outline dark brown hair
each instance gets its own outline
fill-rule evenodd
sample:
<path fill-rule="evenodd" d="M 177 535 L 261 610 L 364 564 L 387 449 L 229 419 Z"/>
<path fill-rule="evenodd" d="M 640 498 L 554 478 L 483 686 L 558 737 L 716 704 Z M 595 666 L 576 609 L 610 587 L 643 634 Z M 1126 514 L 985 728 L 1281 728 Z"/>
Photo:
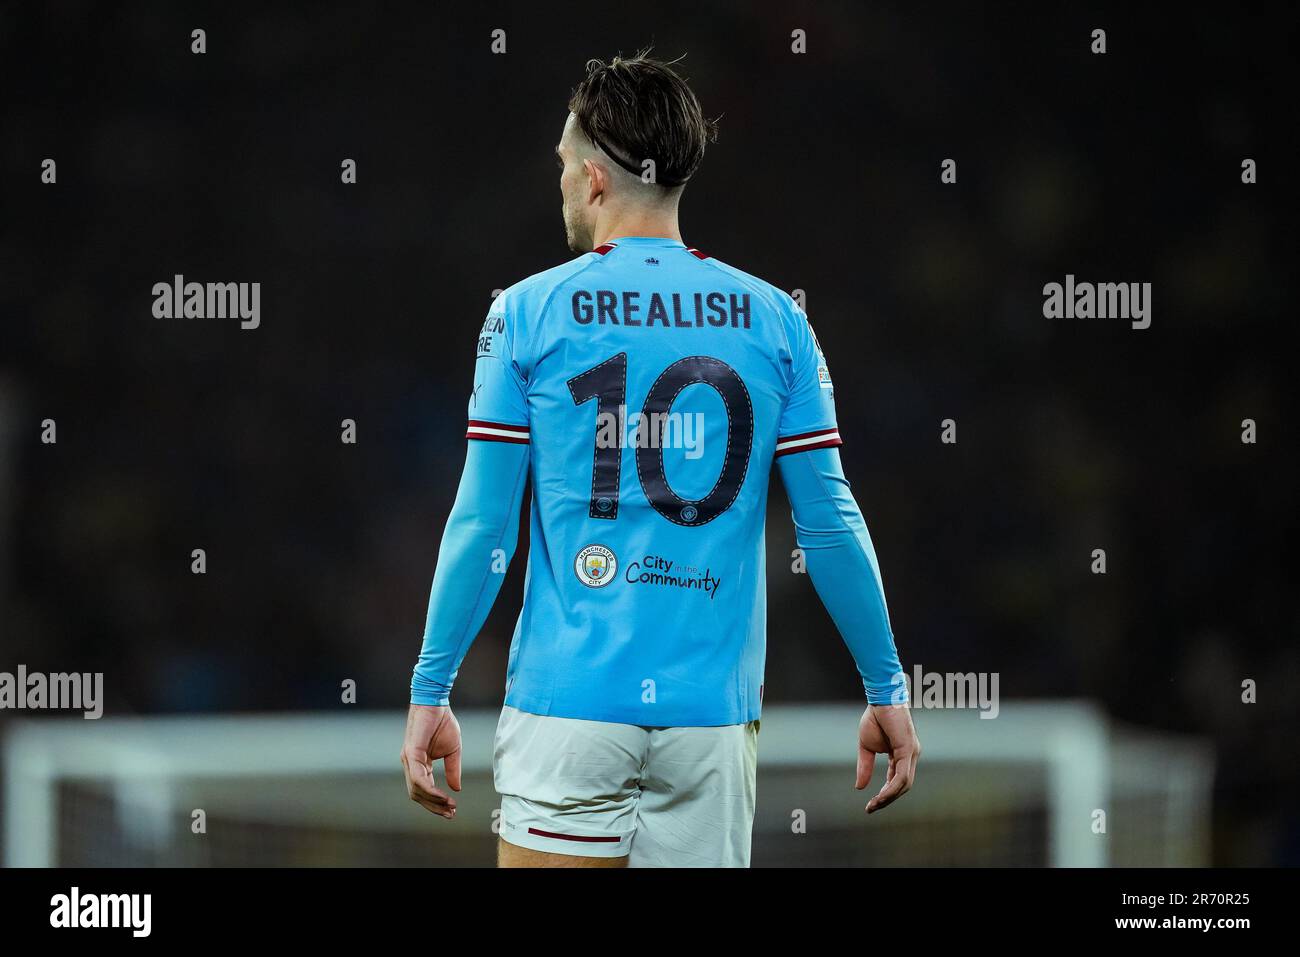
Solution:
<path fill-rule="evenodd" d="M 716 139 L 716 122 L 706 119 L 692 89 L 667 63 L 649 58 L 646 50 L 628 58 L 615 57 L 608 64 L 594 58 L 586 63 L 587 75 L 574 91 L 568 106 L 583 134 L 622 168 L 640 177 L 644 159 L 653 160 L 655 181 L 662 187 L 672 188 L 684 184 L 700 165 L 707 143 Z"/>

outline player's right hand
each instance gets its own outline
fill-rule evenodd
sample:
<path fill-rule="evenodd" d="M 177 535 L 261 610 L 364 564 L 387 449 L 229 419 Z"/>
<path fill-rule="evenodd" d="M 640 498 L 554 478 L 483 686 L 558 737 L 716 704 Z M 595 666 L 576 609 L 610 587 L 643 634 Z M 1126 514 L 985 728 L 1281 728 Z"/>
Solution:
<path fill-rule="evenodd" d="M 888 768 L 885 786 L 865 805 L 868 815 L 886 807 L 911 789 L 914 780 L 921 749 L 907 704 L 868 706 L 860 721 L 856 789 L 862 790 L 870 783 L 874 767 L 875 755 L 881 753 L 888 754 Z"/>
<path fill-rule="evenodd" d="M 434 760 L 443 760 L 447 786 L 454 791 L 461 791 L 461 735 L 458 723 L 449 707 L 411 704 L 409 712 L 404 742 L 400 758 L 404 770 L 408 794 L 411 799 L 433 813 L 450 820 L 455 816 L 456 804 L 453 798 L 438 788 L 434 782 L 432 767 Z"/>

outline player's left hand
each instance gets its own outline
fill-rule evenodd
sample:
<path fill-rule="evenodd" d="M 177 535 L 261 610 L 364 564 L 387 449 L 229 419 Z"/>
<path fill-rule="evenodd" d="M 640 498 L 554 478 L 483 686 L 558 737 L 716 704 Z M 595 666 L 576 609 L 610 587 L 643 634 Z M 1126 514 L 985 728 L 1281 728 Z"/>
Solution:
<path fill-rule="evenodd" d="M 408 716 L 408 721 L 401 756 L 409 798 L 433 813 L 450 820 L 455 817 L 456 803 L 452 797 L 438 788 L 434 782 L 432 767 L 434 760 L 443 759 L 447 786 L 458 793 L 461 789 L 461 737 L 459 724 L 448 706 L 430 706 L 411 704 Z"/>
<path fill-rule="evenodd" d="M 905 704 L 892 705 L 869 705 L 860 720 L 856 789 L 861 790 L 867 787 L 873 774 L 875 755 L 882 752 L 889 755 L 887 778 L 882 790 L 866 804 L 866 813 L 871 814 L 886 807 L 911 789 L 921 749 L 910 714 L 910 708 Z"/>

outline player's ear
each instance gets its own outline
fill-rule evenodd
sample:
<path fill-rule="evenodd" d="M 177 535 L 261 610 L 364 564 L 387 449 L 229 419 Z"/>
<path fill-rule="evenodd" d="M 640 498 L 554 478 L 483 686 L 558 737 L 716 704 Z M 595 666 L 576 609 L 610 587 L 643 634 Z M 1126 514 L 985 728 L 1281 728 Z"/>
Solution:
<path fill-rule="evenodd" d="M 605 169 L 589 158 L 584 160 L 584 170 L 588 179 L 588 204 L 594 204 L 598 197 L 602 196 L 608 184 L 608 175 Z"/>

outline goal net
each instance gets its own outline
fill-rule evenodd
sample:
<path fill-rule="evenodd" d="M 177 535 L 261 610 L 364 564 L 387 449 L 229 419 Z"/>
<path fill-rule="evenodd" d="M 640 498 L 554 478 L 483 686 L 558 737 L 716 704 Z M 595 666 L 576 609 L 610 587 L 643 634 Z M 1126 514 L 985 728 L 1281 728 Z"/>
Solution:
<path fill-rule="evenodd" d="M 494 863 L 498 808 L 490 768 L 496 711 L 458 713 L 464 740 L 464 784 L 456 822 L 439 821 L 407 799 L 398 758 L 405 716 L 397 712 L 31 720 L 10 723 L 3 744 L 3 860 L 7 866 L 469 866 Z M 883 757 L 868 792 L 852 789 L 859 705 L 770 706 L 764 710 L 759 737 L 758 805 L 753 842 L 753 866 L 1190 866 L 1210 863 L 1209 826 L 1213 752 L 1204 741 L 1116 726 L 1089 703 L 1062 701 L 1004 703 L 994 719 L 981 718 L 976 710 L 915 710 L 914 716 L 924 748 L 914 791 L 883 813 L 865 816 L 864 802 L 884 781 Z"/>

